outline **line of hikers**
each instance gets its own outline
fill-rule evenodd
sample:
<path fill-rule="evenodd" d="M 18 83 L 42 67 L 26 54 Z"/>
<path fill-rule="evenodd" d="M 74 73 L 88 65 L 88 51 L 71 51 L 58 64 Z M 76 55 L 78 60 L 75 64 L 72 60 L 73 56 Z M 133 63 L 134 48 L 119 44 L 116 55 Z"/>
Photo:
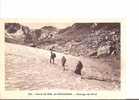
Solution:
<path fill-rule="evenodd" d="M 78 61 L 77 66 L 76 64 L 76 68 L 74 72 L 75 73 L 81 75 L 81 71 L 83 67 L 83 65 L 81 61 Z M 56 57 L 56 55 L 53 51 L 53 49 L 50 49 L 51 53 L 50 58 L 50 63 L 53 63 L 53 65 Z M 61 60 L 61 64 L 63 67 L 65 72 L 65 68 L 66 58 L 64 55 Z"/>

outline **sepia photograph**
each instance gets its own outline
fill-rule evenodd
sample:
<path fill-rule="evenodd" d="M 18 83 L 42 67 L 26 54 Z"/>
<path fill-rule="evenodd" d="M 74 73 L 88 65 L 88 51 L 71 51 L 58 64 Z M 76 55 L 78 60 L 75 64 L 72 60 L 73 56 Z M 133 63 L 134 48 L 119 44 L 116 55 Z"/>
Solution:
<path fill-rule="evenodd" d="M 65 90 L 88 91 L 93 91 L 91 90 L 100 91 L 110 91 L 121 90 L 121 73 L 123 73 L 121 70 L 123 66 L 121 66 L 121 22 L 112 22 L 68 22 L 54 22 L 37 23 L 23 22 L 4 22 L 5 46 L 5 91 L 13 91 L 18 90 L 22 91 L 26 90 L 30 91 L 35 90 Z"/>
<path fill-rule="evenodd" d="M 139 46 L 137 46 L 139 39 L 138 21 L 139 17 L 137 16 L 138 0 L 133 1 L 129 0 L 114 0 L 116 1 L 108 0 L 58 0 L 0 0 L 0 99 L 50 99 L 99 99 L 135 99 L 139 98 L 138 89 L 139 91 L 139 80 L 137 77 L 139 73 L 139 65 L 138 60 L 139 50 Z"/>

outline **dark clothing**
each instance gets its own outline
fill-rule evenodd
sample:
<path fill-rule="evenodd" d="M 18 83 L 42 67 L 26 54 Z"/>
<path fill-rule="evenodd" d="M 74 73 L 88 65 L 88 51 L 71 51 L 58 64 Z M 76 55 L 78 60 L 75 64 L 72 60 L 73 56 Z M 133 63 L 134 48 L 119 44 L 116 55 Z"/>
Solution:
<path fill-rule="evenodd" d="M 65 56 L 63 56 L 62 59 L 62 66 L 65 66 L 66 60 Z"/>
<path fill-rule="evenodd" d="M 81 71 L 83 67 L 83 63 L 82 65 L 81 61 L 79 61 L 76 67 L 75 73 L 81 75 Z"/>
<path fill-rule="evenodd" d="M 53 60 L 56 56 L 56 54 L 55 53 L 51 53 L 51 57 Z"/>
<path fill-rule="evenodd" d="M 56 56 L 56 54 L 51 51 L 50 62 L 50 64 L 52 59 L 53 61 L 54 64 L 54 60 Z"/>
<path fill-rule="evenodd" d="M 65 67 L 66 59 L 64 55 L 61 60 L 62 65 L 65 71 Z"/>

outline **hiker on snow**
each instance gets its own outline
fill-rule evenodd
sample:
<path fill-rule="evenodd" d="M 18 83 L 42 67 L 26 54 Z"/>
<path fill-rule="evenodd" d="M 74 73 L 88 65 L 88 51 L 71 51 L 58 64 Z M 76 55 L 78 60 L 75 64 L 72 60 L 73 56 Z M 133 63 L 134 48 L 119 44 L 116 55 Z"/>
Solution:
<path fill-rule="evenodd" d="M 53 54 L 53 49 L 49 49 L 51 50 L 50 62 L 50 64 L 52 59 L 54 65 L 54 59 L 56 58 L 56 54 L 54 52 Z"/>

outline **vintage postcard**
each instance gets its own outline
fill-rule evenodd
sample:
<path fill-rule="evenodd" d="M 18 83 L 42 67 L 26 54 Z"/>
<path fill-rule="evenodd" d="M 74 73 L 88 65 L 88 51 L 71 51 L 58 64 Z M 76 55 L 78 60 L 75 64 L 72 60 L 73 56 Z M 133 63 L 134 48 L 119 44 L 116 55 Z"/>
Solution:
<path fill-rule="evenodd" d="M 68 99 L 66 98 L 75 99 L 79 98 L 86 99 L 108 99 L 125 98 L 125 59 L 125 24 L 124 19 L 77 19 L 49 20 L 13 19 L 4 19 L 0 21 L 0 58 L 0 79 L 1 77 L 0 86 L 0 98 L 7 99 L 28 99 L 32 98 L 33 99 L 37 98 L 42 99 L 46 98 L 53 99 L 59 98 L 60 99 Z"/>

